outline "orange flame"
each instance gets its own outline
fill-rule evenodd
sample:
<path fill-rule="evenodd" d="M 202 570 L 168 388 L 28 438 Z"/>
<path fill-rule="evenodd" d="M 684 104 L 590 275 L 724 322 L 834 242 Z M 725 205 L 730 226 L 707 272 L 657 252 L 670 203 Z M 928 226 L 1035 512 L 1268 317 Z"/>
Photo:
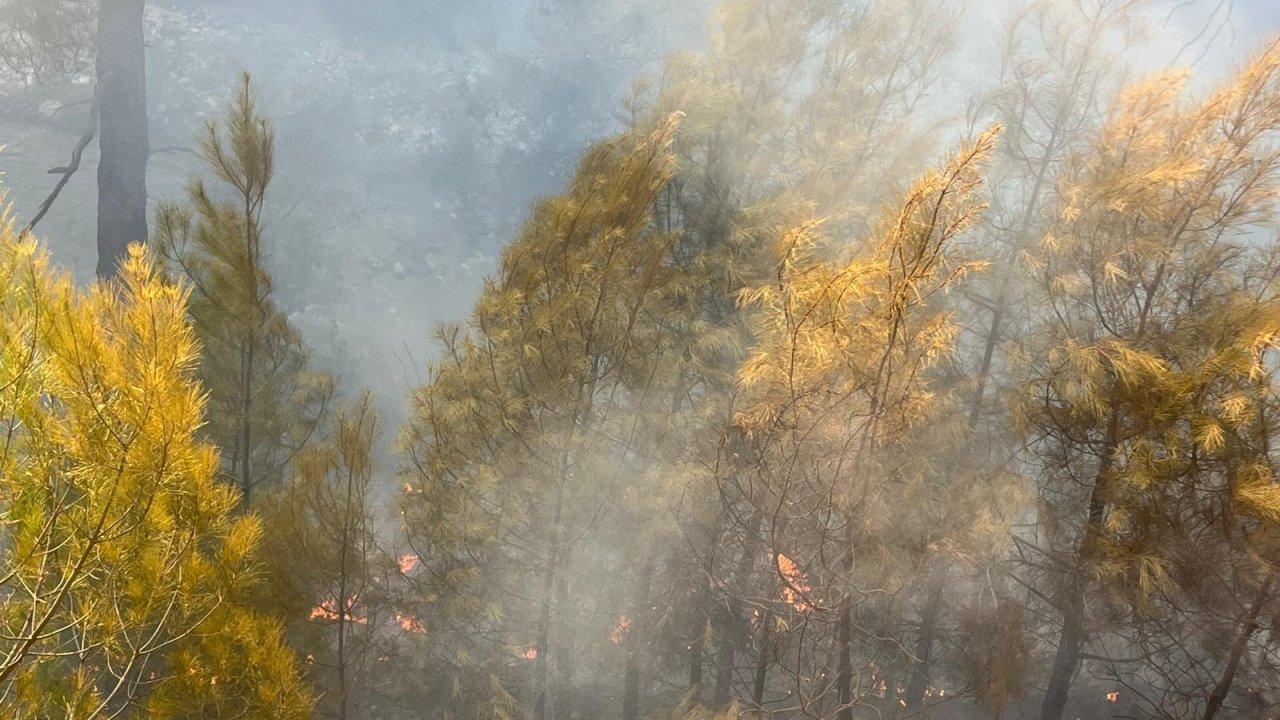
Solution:
<path fill-rule="evenodd" d="M 625 614 L 619 616 L 617 623 L 611 633 L 610 638 L 614 645 L 621 645 L 628 635 L 631 624 L 629 617 Z"/>
<path fill-rule="evenodd" d="M 403 631 L 421 634 L 426 633 L 426 625 L 414 615 L 407 613 L 395 613 L 395 620 Z"/>
<path fill-rule="evenodd" d="M 338 604 L 335 598 L 323 601 L 311 609 L 308 619 L 311 620 L 339 621 Z M 367 624 L 367 618 L 360 615 L 355 611 L 358 596 L 352 596 L 347 600 L 345 616 L 347 621 L 359 624 Z"/>
<path fill-rule="evenodd" d="M 538 656 L 538 651 L 534 648 L 529 648 L 520 655 L 527 660 L 536 660 Z"/>
<path fill-rule="evenodd" d="M 413 570 L 419 563 L 419 557 L 415 554 L 410 553 L 399 556 L 398 561 L 399 570 L 401 574 L 407 574 Z"/>
<path fill-rule="evenodd" d="M 1119 691 L 1113 691 L 1106 694 L 1106 699 L 1108 703 L 1117 703 L 1119 696 Z"/>
<path fill-rule="evenodd" d="M 778 571 L 785 582 L 781 592 L 781 599 L 791 605 L 799 612 L 806 613 L 814 609 L 814 605 L 805 598 L 812 591 L 812 587 L 808 584 L 807 579 L 794 561 L 782 553 L 777 553 L 776 558 Z"/>

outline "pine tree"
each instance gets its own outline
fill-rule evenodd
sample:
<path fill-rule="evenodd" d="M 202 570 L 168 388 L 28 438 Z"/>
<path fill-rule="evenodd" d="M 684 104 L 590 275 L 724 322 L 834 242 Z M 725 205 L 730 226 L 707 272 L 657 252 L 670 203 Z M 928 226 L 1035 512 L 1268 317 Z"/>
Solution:
<path fill-rule="evenodd" d="M 780 238 L 776 281 L 744 292 L 743 301 L 756 309 L 757 346 L 740 371 L 739 379 L 748 394 L 736 421 L 760 448 L 749 476 L 762 490 L 757 506 L 766 511 L 774 553 L 786 553 L 790 563 L 776 563 L 778 577 L 799 610 L 825 604 L 834 608 L 834 683 L 822 680 L 802 690 L 811 703 L 820 700 L 836 718 L 848 719 L 863 699 L 854 695 L 855 627 L 859 625 L 859 576 L 882 588 L 891 560 L 892 517 L 905 510 L 901 502 L 911 497 L 910 475 L 898 471 L 895 451 L 906 449 L 913 428 L 938 410 L 939 401 L 928 384 L 927 370 L 952 352 L 956 329 L 938 297 L 974 267 L 957 245 L 982 208 L 974 196 L 980 183 L 979 170 L 994 146 L 993 130 L 955 154 L 941 169 L 925 174 L 885 216 L 866 240 L 830 260 L 832 239 L 822 234 L 820 221 L 801 224 Z M 829 578 L 824 588 L 811 585 L 816 578 Z M 803 518 L 829 518 L 815 525 Z"/>
<path fill-rule="evenodd" d="M 619 478 L 632 470 L 635 415 L 628 410 L 632 391 L 643 393 L 661 356 L 648 343 L 662 314 L 662 288 L 669 265 L 671 237 L 653 226 L 651 213 L 656 196 L 669 177 L 672 119 L 597 145 L 583 159 L 567 193 L 539 204 L 519 238 L 504 252 L 497 275 L 487 283 L 468 326 L 443 331 L 444 355 L 429 383 L 414 394 L 415 411 L 403 441 L 407 455 L 404 507 L 408 539 L 427 567 L 430 582 L 420 590 L 428 601 L 418 616 L 430 618 L 460 657 L 484 637 L 493 645 L 473 652 L 492 664 L 459 681 L 483 688 L 490 698 L 486 711 L 498 716 L 509 713 L 507 693 L 518 689 L 525 706 L 538 718 L 559 717 L 558 673 L 569 659 L 567 631 L 583 598 L 572 597 L 562 579 L 592 562 L 585 554 Z M 529 668 L 527 677 L 493 691 L 504 655 Z M 441 662 L 464 666 L 458 656 Z"/>
<path fill-rule="evenodd" d="M 1030 569 L 1042 568 L 1045 575 L 1025 581 L 1043 586 L 1059 619 L 1055 655 L 1041 712 L 1042 720 L 1062 718 L 1086 644 L 1099 633 L 1095 621 L 1104 586 L 1129 588 L 1130 603 L 1169 584 L 1169 543 L 1155 530 L 1172 517 L 1165 506 L 1186 482 L 1202 491 L 1212 475 L 1200 471 L 1200 455 L 1217 453 L 1224 442 L 1224 425 L 1202 405 L 1222 383 L 1254 371 L 1233 361 L 1270 331 L 1257 323 L 1256 305 L 1245 301 L 1231 267 L 1265 217 L 1276 182 L 1278 156 L 1268 140 L 1280 126 L 1280 46 L 1272 44 L 1222 88 L 1195 105 L 1182 101 L 1180 76 L 1164 74 L 1126 89 L 1093 146 L 1069 167 L 1060 194 L 1059 221 L 1041 245 L 1045 311 L 1032 339 L 1021 415 L 1041 480 L 1040 535 L 1018 540 Z"/>
<path fill-rule="evenodd" d="M 684 506 L 678 509 L 682 536 L 667 543 L 668 610 L 685 639 L 670 643 L 688 659 L 687 686 L 699 698 L 706 683 L 710 703 L 719 708 L 745 692 L 734 680 L 751 674 L 751 695 L 766 692 L 773 653 L 754 652 L 752 645 L 778 647 L 764 636 L 773 632 L 751 617 L 771 573 L 752 486 L 738 481 L 756 453 L 732 420 L 738 396 L 734 375 L 754 343 L 752 330 L 737 300 L 740 290 L 770 282 L 775 266 L 772 248 L 781 233 L 808 218 L 821 217 L 831 235 L 863 235 L 896 186 L 922 167 L 936 129 L 923 119 L 918 106 L 939 76 L 955 38 L 947 5 L 926 0 L 904 4 L 777 0 L 729 0 L 717 5 L 708 52 L 674 57 L 654 85 L 642 84 L 633 114 L 681 112 L 684 116 L 674 144 L 676 167 L 654 210 L 660 227 L 678 233 L 674 255 L 678 266 L 675 313 L 664 322 L 677 371 L 674 392 L 680 410 L 665 418 L 670 437 L 680 439 Z M 712 650 L 714 678 L 704 679 L 707 650 Z"/>
<path fill-rule="evenodd" d="M 988 493 L 1015 490 L 1025 496 L 1025 481 L 1015 477 L 1017 435 L 1009 431 L 1007 391 L 1011 381 L 1004 351 L 1020 337 L 1027 321 L 1032 274 L 1025 271 L 1024 255 L 1043 234 L 1060 167 L 1072 153 L 1081 149 L 1102 121 L 1105 99 L 1113 93 L 1124 70 L 1117 48 L 1124 48 L 1143 4 L 1121 0 L 1086 6 L 1075 3 L 1030 3 L 1015 9 L 1004 31 L 993 90 L 974 99 L 971 122 L 994 121 L 1008 129 L 988 172 L 990 204 L 975 232 L 982 244 L 977 254 L 989 262 L 989 270 L 961 288 L 956 313 L 965 319 L 955 362 L 945 369 L 951 390 L 962 395 L 963 437 L 949 441 L 939 437 L 935 454 L 949 458 L 938 469 L 954 483 L 968 477 Z M 918 620 L 904 714 L 922 711 L 932 680 L 958 670 L 962 676 L 977 672 L 983 703 L 990 707 L 1016 699 L 992 694 L 1028 688 L 1024 678 L 995 677 L 995 671 L 1025 673 L 1024 665 L 992 653 L 1022 646 L 1007 634 L 999 647 L 977 645 L 981 652 L 970 652 L 968 643 L 949 642 L 950 631 L 969 639 L 972 629 L 1014 615 L 1015 596 L 1001 567 L 1007 556 L 1007 541 L 995 552 L 965 548 L 966 563 L 944 558 L 923 570 L 917 588 Z M 967 522 L 973 506 L 968 502 L 944 503 L 931 518 L 941 539 L 949 536 L 954 522 Z M 971 581 L 991 585 L 990 592 L 956 593 L 953 586 Z M 981 669 L 986 660 L 996 665 Z M 943 652 L 950 645 L 959 652 Z"/>
<path fill-rule="evenodd" d="M 378 425 L 377 415 L 367 394 L 352 406 L 337 413 L 333 435 L 296 455 L 293 472 L 281 490 L 263 502 L 262 513 L 271 530 L 265 535 L 264 552 L 267 579 L 259 607 L 273 608 L 277 616 L 289 619 L 288 637 L 297 654 L 307 657 L 313 686 L 328 689 L 319 705 L 319 711 L 337 718 L 369 717 L 375 694 L 391 679 L 377 677 L 388 669 L 386 658 L 395 652 L 391 632 L 423 633 L 426 627 L 413 616 L 392 611 L 390 562 L 379 545 L 373 499 L 374 457 Z"/>
<path fill-rule="evenodd" d="M 92 36 L 96 12 L 92 2 L 85 0 L 72 0 L 52 3 L 39 0 L 3 0 L 0 4 L 0 63 L 20 77 L 29 78 L 37 82 L 89 69 L 92 64 Z"/>
<path fill-rule="evenodd" d="M 227 194 L 222 200 L 201 180 L 193 181 L 188 190 L 189 209 L 169 203 L 158 210 L 154 242 L 172 272 L 192 287 L 191 316 L 203 347 L 201 377 L 211 396 L 206 434 L 223 450 L 223 475 L 239 487 L 247 505 L 257 488 L 279 481 L 291 457 L 308 442 L 319 425 L 332 391 L 330 379 L 308 368 L 308 350 L 273 298 L 273 279 L 267 268 L 269 248 L 261 215 L 274 171 L 274 132 L 268 120 L 260 114 L 249 76 L 244 74 L 222 124 L 208 123 L 200 142 L 201 158 Z"/>
<path fill-rule="evenodd" d="M 235 491 L 216 481 L 217 451 L 197 438 L 206 398 L 196 379 L 197 343 L 187 319 L 186 291 L 163 281 L 146 253 L 136 247 L 122 267 L 119 282 L 77 291 L 64 273 L 52 270 L 34 240 L 16 238 L 7 214 L 0 223 L 0 418 L 5 439 L 0 461 L 0 509 L 4 536 L 0 596 L 0 713 L 12 718 L 143 716 L 222 718 L 305 718 L 311 702 L 276 626 L 234 601 L 253 581 L 260 524 L 254 516 L 235 516 Z"/>

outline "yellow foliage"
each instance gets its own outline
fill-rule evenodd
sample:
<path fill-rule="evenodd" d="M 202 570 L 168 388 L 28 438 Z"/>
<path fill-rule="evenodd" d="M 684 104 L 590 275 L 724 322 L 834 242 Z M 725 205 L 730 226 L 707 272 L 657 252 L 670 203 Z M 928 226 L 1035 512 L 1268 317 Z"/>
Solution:
<path fill-rule="evenodd" d="M 1248 481 L 1248 468 L 1267 453 L 1258 445 L 1260 412 L 1267 406 L 1268 358 L 1280 305 L 1272 292 L 1251 285 L 1253 277 L 1273 274 L 1252 252 L 1257 229 L 1270 221 L 1280 183 L 1280 151 L 1272 139 L 1280 127 L 1280 41 L 1273 41 L 1225 85 L 1197 102 L 1184 97 L 1185 72 L 1161 73 L 1124 90 L 1092 145 L 1067 163 L 1059 190 L 1058 220 L 1036 252 L 1044 311 L 1029 341 L 1018 414 L 1043 472 L 1044 492 L 1063 503 L 1057 511 L 1072 514 L 1086 508 L 1079 543 L 1056 539 L 1059 544 L 1080 547 L 1102 576 L 1136 581 L 1142 595 L 1165 583 L 1164 566 L 1176 552 L 1175 522 L 1166 513 L 1183 502 L 1202 502 L 1206 490 L 1234 483 L 1231 493 L 1212 492 L 1213 497 L 1233 496 L 1253 517 L 1274 517 L 1269 481 Z"/>
<path fill-rule="evenodd" d="M 207 639 L 235 630 L 243 617 L 230 601 L 253 577 L 251 554 L 260 531 L 255 518 L 235 516 L 236 492 L 215 480 L 217 452 L 196 439 L 206 399 L 194 377 L 198 351 L 186 314 L 186 291 L 161 279 L 140 247 L 133 247 L 116 283 L 76 290 L 65 273 L 52 270 L 35 240 L 16 238 L 7 222 L 0 230 L 0 430 L 4 437 L 0 466 L 0 530 L 6 539 L 0 559 L 0 713 L 8 717 L 103 717 L 152 693 L 179 694 L 170 664 L 179 653 L 201 658 Z M 228 663 L 243 664 L 255 653 L 272 659 L 238 681 L 241 693 L 228 695 L 228 701 L 255 703 L 254 697 L 267 692 L 279 702 L 270 717 L 303 717 L 310 702 L 276 633 L 265 631 L 245 638 Z M 202 712 L 199 717 L 233 717 Z"/>
<path fill-rule="evenodd" d="M 789 230 L 779 239 L 777 280 L 742 291 L 739 302 L 754 311 L 756 347 L 739 370 L 738 382 L 750 394 L 737 422 L 749 432 L 764 432 L 776 423 L 807 429 L 822 418 L 835 438 L 847 434 L 851 422 L 875 436 L 882 421 L 899 428 L 918 421 L 931 403 L 928 388 L 917 381 L 921 371 L 951 354 L 957 330 L 937 299 L 951 283 L 977 267 L 956 254 L 954 243 L 983 207 L 971 197 L 980 183 L 978 172 L 997 135 L 993 129 L 950 158 L 945 167 L 922 176 L 906 194 L 900 206 L 887 213 L 867 243 L 853 246 L 846 260 L 825 260 L 829 239 L 822 234 L 822 221 L 808 221 Z"/>

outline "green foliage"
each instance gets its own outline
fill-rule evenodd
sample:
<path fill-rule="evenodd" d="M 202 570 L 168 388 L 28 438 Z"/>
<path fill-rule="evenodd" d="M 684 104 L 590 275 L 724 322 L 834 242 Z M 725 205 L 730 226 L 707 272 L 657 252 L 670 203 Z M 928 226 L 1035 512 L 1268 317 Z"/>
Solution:
<path fill-rule="evenodd" d="M 585 156 L 567 193 L 540 203 L 521 235 L 504 253 L 497 276 L 487 284 L 467 329 L 444 329 L 444 358 L 414 398 L 415 414 L 402 441 L 408 458 L 402 507 L 411 544 L 433 572 L 422 580 L 423 616 L 444 620 L 432 623 L 437 651 L 450 654 L 447 664 L 466 667 L 482 661 L 489 668 L 470 671 L 503 677 L 512 658 L 533 668 L 532 692 L 548 702 L 548 658 L 564 648 L 548 617 L 554 608 L 557 632 L 572 600 L 560 584 L 572 563 L 589 562 L 590 544 L 573 545 L 592 532 L 621 477 L 634 471 L 635 412 L 654 380 L 663 356 L 653 347 L 673 238 L 653 227 L 651 212 L 658 192 L 669 177 L 672 119 L 598 145 Z M 505 692 L 492 692 L 492 715 L 507 714 Z M 477 636 L 495 637 L 493 648 L 474 648 Z M 525 597 L 500 590 L 509 586 L 530 589 Z"/>
<path fill-rule="evenodd" d="M 1138 698 L 1113 711 L 1205 718 L 1266 695 L 1280 658 L 1266 627 L 1278 613 L 1280 490 L 1273 455 L 1280 402 L 1280 254 L 1274 241 L 1280 169 L 1280 41 L 1270 44 L 1217 90 L 1192 100 L 1173 71 L 1110 94 L 1122 72 L 1113 56 L 1143 18 L 1144 1 L 1036 2 L 1011 16 L 998 62 L 999 86 L 966 108 L 967 133 L 934 123 L 958 108 L 927 108 L 956 38 L 951 5 L 935 0 L 724 0 L 704 52 L 679 55 L 635 89 L 625 130 L 587 149 L 565 191 L 537 203 L 463 322 L 439 329 L 439 350 L 398 440 L 401 535 L 380 534 L 377 417 L 368 395 L 324 423 L 333 383 L 308 370 L 308 351 L 275 301 L 263 212 L 275 167 L 274 135 L 245 76 L 225 117 L 202 133 L 199 153 L 213 180 L 192 182 L 185 203 L 161 208 L 155 240 L 173 284 L 136 251 L 118 284 L 78 293 L 29 244 L 7 236 L 0 264 L 0 405 L 7 433 L 0 469 L 0 712 L 50 716 L 437 718 L 448 720 L 644 718 L 1013 716 L 1043 686 L 1041 720 L 1097 716 L 1121 694 L 1099 686 L 1114 679 Z M 0 0 L 0 23 L 36 28 L 28 3 Z M 974 138 L 940 160 L 933 148 L 950 133 Z M 300 675 L 285 640 L 307 663 Z"/>
<path fill-rule="evenodd" d="M 377 417 L 367 393 L 355 405 L 336 414 L 332 436 L 300 452 L 294 460 L 294 471 L 280 491 L 262 502 L 262 514 L 269 529 L 262 544 L 266 577 L 256 606 L 288 620 L 287 637 L 298 654 L 305 657 L 313 686 L 327 689 L 318 711 L 336 716 L 367 717 L 371 698 L 396 682 L 389 660 L 395 653 L 391 631 L 410 637 L 425 632 L 425 625 L 406 613 L 392 611 L 392 563 L 380 548 L 372 495 Z"/>
<path fill-rule="evenodd" d="M 274 130 L 259 112 L 253 89 L 246 73 L 222 123 L 209 123 L 200 141 L 201 158 L 225 191 L 225 200 L 214 195 L 201 179 L 193 181 L 188 190 L 188 207 L 171 204 L 159 208 L 153 241 L 172 272 L 192 288 L 190 307 L 193 325 L 203 346 L 200 377 L 210 393 L 207 436 L 223 450 L 223 474 L 238 485 L 247 499 L 257 487 L 278 482 L 292 456 L 308 442 L 321 421 L 333 388 L 330 379 L 308 369 L 308 349 L 273 300 L 273 280 L 266 266 L 268 250 L 261 217 L 274 168 Z"/>

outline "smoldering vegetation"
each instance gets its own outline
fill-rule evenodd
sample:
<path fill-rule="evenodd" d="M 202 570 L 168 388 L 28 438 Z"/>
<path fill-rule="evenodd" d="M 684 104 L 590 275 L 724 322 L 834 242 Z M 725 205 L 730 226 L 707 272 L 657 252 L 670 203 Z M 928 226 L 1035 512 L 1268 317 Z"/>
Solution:
<path fill-rule="evenodd" d="M 1280 710 L 1280 485 L 1271 453 L 1279 408 L 1280 17 L 1263 4 L 1142 0 L 1035 0 L 963 5 L 945 0 L 722 0 L 718 3 L 574 2 L 207 5 L 189 0 L 0 0 L 0 166 L 8 171 L 0 264 L 0 715 L 23 718 L 404 718 L 545 720 L 1271 718 Z"/>

